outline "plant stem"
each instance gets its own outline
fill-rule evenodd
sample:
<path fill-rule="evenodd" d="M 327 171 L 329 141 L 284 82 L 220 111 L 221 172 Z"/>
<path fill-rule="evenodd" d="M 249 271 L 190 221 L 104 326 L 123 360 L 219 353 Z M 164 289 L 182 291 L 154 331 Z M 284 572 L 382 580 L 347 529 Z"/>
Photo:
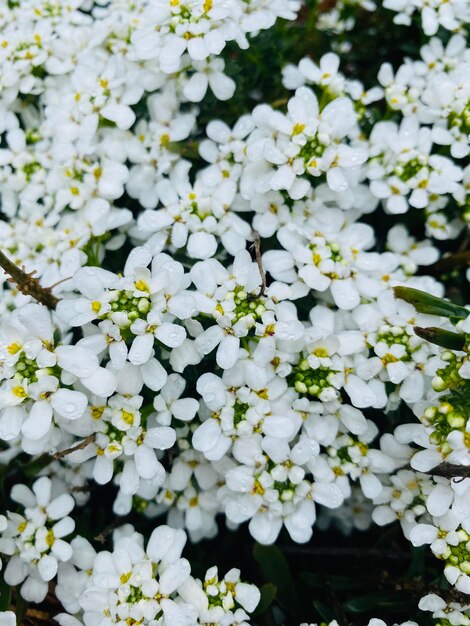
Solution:
<path fill-rule="evenodd" d="M 84 440 L 69 448 L 58 452 L 53 454 L 54 459 L 59 460 L 72 453 L 79 450 L 82 450 L 95 441 L 96 434 L 94 433 L 85 438 Z"/>
<path fill-rule="evenodd" d="M 27 273 L 8 258 L 4 253 L 0 251 L 0 265 L 9 276 L 8 282 L 16 285 L 19 291 L 25 295 L 30 295 L 38 302 L 53 310 L 55 309 L 59 300 L 53 294 L 51 288 L 42 287 L 38 279 L 34 277 L 35 271 Z"/>

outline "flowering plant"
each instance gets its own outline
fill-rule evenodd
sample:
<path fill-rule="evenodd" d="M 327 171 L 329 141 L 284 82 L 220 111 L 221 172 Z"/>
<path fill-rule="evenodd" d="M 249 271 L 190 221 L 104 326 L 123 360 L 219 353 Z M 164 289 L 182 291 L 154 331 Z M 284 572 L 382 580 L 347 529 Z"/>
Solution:
<path fill-rule="evenodd" d="M 470 625 L 470 309 L 464 296 L 470 273 L 470 54 L 467 42 L 470 7 L 467 0 L 104 0 L 5 0 L 0 8 L 0 500 L 0 626 L 51 624 L 66 626 L 299 626 Z"/>

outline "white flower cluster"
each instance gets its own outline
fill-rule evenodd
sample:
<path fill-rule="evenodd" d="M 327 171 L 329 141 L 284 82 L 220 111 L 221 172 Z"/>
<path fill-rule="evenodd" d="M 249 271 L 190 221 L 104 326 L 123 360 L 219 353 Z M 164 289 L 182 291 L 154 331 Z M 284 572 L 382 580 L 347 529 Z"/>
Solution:
<path fill-rule="evenodd" d="M 55 578 L 58 571 L 59 563 L 67 561 L 72 557 L 72 547 L 64 539 L 74 531 L 75 523 L 69 515 L 75 504 L 73 497 L 66 492 L 52 498 L 52 480 L 44 476 L 35 481 L 31 491 L 26 485 L 16 484 L 10 493 L 11 499 L 25 507 L 23 514 L 8 511 L 7 521 L 0 540 L 0 551 L 10 556 L 4 575 L 5 582 L 10 585 L 21 585 L 21 595 L 27 600 L 38 603 L 44 599 L 48 590 L 48 582 Z"/>
<path fill-rule="evenodd" d="M 212 2 L 212 0 L 183 2 L 165 1 L 156 4 L 147 0 L 114 2 L 88 10 L 80 0 L 71 3 L 28 0 L 23 2 L 8 2 L 0 15 L 1 32 L 0 131 L 3 135 L 0 151 L 0 179 L 2 186 L 2 211 L 11 217 L 17 215 L 22 220 L 47 220 L 44 224 L 57 226 L 57 213 L 66 209 L 81 209 L 91 217 L 80 227 L 85 233 L 65 225 L 73 233 L 75 256 L 67 248 L 67 233 L 51 246 L 57 255 L 62 244 L 68 253 L 66 277 L 70 275 L 78 253 L 89 240 L 110 235 L 110 231 L 129 222 L 129 212 L 118 213 L 109 206 L 123 194 L 125 184 L 130 196 L 140 198 L 145 188 L 154 198 L 158 193 L 154 185 L 171 169 L 177 157 L 168 148 L 171 143 L 187 138 L 194 124 L 194 115 L 178 111 L 182 101 L 201 101 L 209 85 L 219 99 L 231 98 L 235 83 L 223 73 L 225 63 L 218 56 L 228 41 L 235 41 L 244 48 L 248 47 L 247 35 L 272 26 L 278 17 L 293 19 L 300 5 L 297 0 Z M 24 245 L 20 225 L 11 246 L 22 261 L 28 259 L 29 251 Z M 138 121 L 134 109 L 152 91 L 147 103 L 148 115 Z M 142 206 L 154 206 L 148 198 Z M 26 97 L 30 99 L 26 106 L 21 101 Z"/>
<path fill-rule="evenodd" d="M 411 3 L 406 0 L 384 0 L 383 6 L 397 13 L 394 19 L 395 24 L 410 25 L 412 21 L 412 17 L 415 12 L 421 13 L 421 21 L 423 30 L 426 35 L 435 35 L 439 28 L 441 27 L 452 32 L 463 29 L 470 20 L 470 9 L 466 0 L 413 0 Z"/>
<path fill-rule="evenodd" d="M 378 122 L 370 136 L 372 154 L 368 174 L 371 181 L 371 191 L 378 198 L 385 199 L 387 210 L 392 213 L 404 213 L 411 207 L 426 210 L 428 232 L 438 239 L 455 238 L 460 231 L 463 223 L 468 223 L 468 183 L 470 171 L 464 162 L 469 153 L 469 104 L 470 94 L 469 65 L 470 59 L 465 38 L 455 34 L 444 49 L 441 39 L 433 38 L 421 48 L 421 60 L 408 60 L 394 73 L 390 64 L 383 64 L 379 73 L 379 80 L 383 86 L 388 106 L 395 111 L 400 111 L 404 117 L 400 125 L 393 122 Z"/>
<path fill-rule="evenodd" d="M 234 624 L 248 626 L 249 615 L 259 603 L 260 593 L 256 586 L 240 581 L 240 570 L 232 569 L 219 581 L 217 566 L 208 570 L 203 581 L 193 578 L 189 562 L 181 556 L 186 540 L 185 532 L 161 525 L 153 531 L 145 547 L 143 535 L 137 533 L 131 525 L 125 525 L 113 533 L 114 550 L 95 553 L 91 545 L 81 537 L 76 537 L 72 543 L 73 552 L 70 562 L 61 565 L 58 576 L 57 595 L 68 612 L 57 616 L 57 621 L 63 626 L 89 626 L 99 623 L 104 619 L 110 624 L 160 624 L 164 626 L 190 626 L 212 624 L 227 626 Z M 80 613 L 80 619 L 70 615 Z"/>
<path fill-rule="evenodd" d="M 373 519 L 380 525 L 399 519 L 405 535 L 415 546 L 429 544 L 435 556 L 444 561 L 444 574 L 448 581 L 463 593 L 470 594 L 470 524 L 468 516 L 468 504 L 470 479 L 449 479 L 445 473 L 440 477 L 438 468 L 435 476 L 430 476 L 436 466 L 451 467 L 458 469 L 462 466 L 467 469 L 470 464 L 468 408 L 468 381 L 470 377 L 468 365 L 468 332 L 470 328 L 467 309 L 462 309 L 463 320 L 457 323 L 457 327 L 462 333 L 462 350 L 457 352 L 447 350 L 442 352 L 443 367 L 437 370 L 432 383 L 437 397 L 416 403 L 414 410 L 421 423 L 403 424 L 397 427 L 394 434 L 395 440 L 388 445 L 395 447 L 395 456 L 409 457 L 412 470 L 401 469 L 389 479 L 375 503 L 380 505 L 374 510 Z M 414 444 L 419 449 L 408 447 L 410 443 Z"/>
<path fill-rule="evenodd" d="M 375 11 L 377 5 L 374 0 L 337 0 L 334 4 L 327 2 L 320 4 L 320 11 L 317 17 L 316 27 L 320 30 L 330 31 L 336 35 L 340 35 L 353 29 L 356 23 L 356 13 L 359 8 L 370 12 Z"/>
<path fill-rule="evenodd" d="M 0 280 L 0 462 L 38 463 L 41 475 L 31 487 L 17 483 L 8 495 L 15 504 L 0 520 L 0 552 L 7 560 L 3 578 L 29 602 L 42 602 L 55 579 L 55 594 L 66 610 L 58 619 L 62 626 L 246 625 L 261 595 L 232 568 L 223 578 L 211 567 L 202 581 L 191 577 L 189 563 L 181 557 L 187 533 L 193 542 L 216 536 L 221 515 L 231 530 L 246 522 L 252 537 L 262 545 L 275 542 L 284 527 L 293 542 L 309 542 L 319 513 L 319 528 L 335 523 L 345 532 L 398 521 L 413 546 L 427 544 L 444 565 L 445 578 L 460 592 L 470 594 L 470 477 L 459 481 L 434 469 L 442 464 L 470 467 L 469 373 L 469 311 L 440 299 L 446 287 L 429 268 L 440 259 L 439 241 L 456 238 L 469 224 L 470 57 L 464 34 L 452 34 L 445 46 L 437 35 L 421 48 L 421 59 L 406 59 L 396 71 L 386 62 L 370 88 L 340 72 L 340 57 L 332 52 L 285 66 L 279 79 L 290 93 L 285 101 L 264 103 L 257 92 L 249 96 L 259 103 L 234 122 L 200 117 L 208 87 L 218 101 L 230 100 L 236 88 L 221 55 L 231 41 L 244 50 L 259 31 L 271 28 L 278 18 L 294 20 L 301 4 L 296 0 L 33 0 L 10 0 L 0 10 Z M 99 551 L 75 531 L 72 509 L 88 503 L 87 487 L 107 486 L 113 514 L 167 519 L 147 540 L 128 524 L 115 531 L 113 552 Z M 425 34 L 435 35 L 439 25 L 456 32 L 468 18 L 466 2 L 387 2 L 402 24 L 421 8 Z M 470 607 L 428 595 L 419 607 L 456 626 L 470 623 Z M 354 23 L 340 25 L 344 5 L 375 11 L 374 2 L 338 2 L 328 30 L 348 31 Z M 426 292 L 426 307 L 393 296 L 404 286 Z M 3 255 L 16 266 L 21 278 L 13 274 Z M 0 625 L 12 622 L 8 612 L 0 616 Z"/>

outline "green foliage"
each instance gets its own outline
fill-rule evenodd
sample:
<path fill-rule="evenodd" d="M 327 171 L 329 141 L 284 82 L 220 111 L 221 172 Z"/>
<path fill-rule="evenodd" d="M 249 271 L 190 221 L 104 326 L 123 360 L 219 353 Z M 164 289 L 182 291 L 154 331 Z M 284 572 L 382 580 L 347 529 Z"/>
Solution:
<path fill-rule="evenodd" d="M 399 286 L 394 288 L 394 293 L 396 298 L 404 300 L 413 305 L 417 312 L 429 315 L 442 316 L 448 318 L 452 321 L 454 320 L 458 321 L 466 318 L 470 312 L 465 308 L 417 289 Z"/>
<path fill-rule="evenodd" d="M 430 327 L 424 328 L 418 327 L 414 327 L 415 334 L 431 343 L 452 350 L 456 350 L 460 351 L 464 349 L 465 343 L 465 335 L 435 327 Z"/>
<path fill-rule="evenodd" d="M 272 583 L 268 582 L 263 585 L 260 589 L 261 596 L 260 601 L 257 608 L 253 614 L 254 618 L 264 614 L 270 608 L 276 597 L 277 593 L 277 587 Z"/>
<path fill-rule="evenodd" d="M 288 562 L 281 550 L 276 546 L 265 546 L 256 544 L 253 550 L 253 555 L 256 561 L 258 562 L 264 578 L 276 588 L 276 598 L 288 614 L 293 617 L 297 614 L 298 598 L 296 588 Z"/>
<path fill-rule="evenodd" d="M 12 590 L 10 586 L 6 584 L 4 580 L 2 575 L 0 575 L 0 612 L 8 610 L 11 600 Z"/>
<path fill-rule="evenodd" d="M 389 592 L 385 593 L 377 592 L 363 595 L 344 602 L 344 609 L 352 613 L 361 613 L 374 612 L 378 615 L 383 615 L 386 610 L 394 609 L 397 610 L 398 608 L 406 610 L 411 603 L 404 601 L 402 592 Z"/>

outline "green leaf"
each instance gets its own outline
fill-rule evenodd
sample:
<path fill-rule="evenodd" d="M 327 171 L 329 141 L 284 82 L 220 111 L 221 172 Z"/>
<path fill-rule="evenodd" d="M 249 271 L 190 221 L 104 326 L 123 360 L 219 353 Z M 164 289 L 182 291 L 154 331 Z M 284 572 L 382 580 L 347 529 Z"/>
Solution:
<path fill-rule="evenodd" d="M 322 620 L 324 620 L 328 624 L 335 619 L 335 614 L 328 605 L 319 600 L 314 600 L 312 604 L 314 608 L 320 616 Z"/>
<path fill-rule="evenodd" d="M 37 474 L 54 460 L 53 457 L 45 453 L 26 463 L 22 467 L 24 474 L 28 477 L 33 477 L 37 476 Z"/>
<path fill-rule="evenodd" d="M 15 602 L 16 616 L 17 624 L 19 625 L 23 624 L 23 619 L 26 613 L 28 606 L 27 602 L 23 598 L 17 589 L 15 596 Z"/>
<path fill-rule="evenodd" d="M 452 350 L 463 350 L 465 345 L 465 335 L 435 327 L 430 327 L 424 328 L 415 326 L 413 329 L 416 335 L 436 345 Z"/>
<path fill-rule="evenodd" d="M 11 600 L 11 588 L 4 580 L 2 575 L 0 578 L 0 612 L 8 610 Z"/>
<path fill-rule="evenodd" d="M 5 496 L 5 480 L 9 467 L 8 465 L 0 465 L 0 494 L 3 499 Z"/>
<path fill-rule="evenodd" d="M 273 584 L 268 582 L 263 585 L 260 589 L 261 596 L 259 603 L 257 607 L 252 615 L 253 618 L 258 616 L 262 614 L 268 610 L 275 598 L 277 593 L 277 587 Z"/>
<path fill-rule="evenodd" d="M 406 574 L 406 578 L 409 579 L 421 577 L 425 574 L 426 570 L 426 556 L 428 555 L 429 551 L 426 546 L 419 547 L 411 547 L 411 562 Z"/>
<path fill-rule="evenodd" d="M 363 582 L 355 577 L 355 579 L 343 576 L 318 574 L 311 572 L 302 572 L 299 577 L 309 586 L 320 589 L 327 589 L 330 587 L 335 590 L 358 589 L 363 588 L 364 586 Z"/>
<path fill-rule="evenodd" d="M 466 318 L 470 312 L 465 308 L 443 299 L 419 290 L 402 286 L 394 287 L 394 292 L 395 298 L 403 300 L 413 305 L 416 310 L 420 313 L 431 315 L 441 316 L 449 318 L 457 318 L 457 321 Z"/>
<path fill-rule="evenodd" d="M 272 583 L 277 589 L 277 599 L 287 612 L 296 611 L 298 604 L 297 593 L 288 562 L 279 548 L 273 545 L 267 546 L 256 544 L 253 550 L 253 555 L 255 559 L 259 564 L 264 577 L 267 581 Z"/>
<path fill-rule="evenodd" d="M 361 613 L 376 610 L 380 608 L 385 609 L 395 608 L 399 606 L 403 607 L 407 603 L 403 601 L 403 594 L 399 592 L 387 592 L 383 593 L 379 592 L 368 594 L 351 599 L 344 602 L 343 606 L 345 610 L 354 613 Z"/>

